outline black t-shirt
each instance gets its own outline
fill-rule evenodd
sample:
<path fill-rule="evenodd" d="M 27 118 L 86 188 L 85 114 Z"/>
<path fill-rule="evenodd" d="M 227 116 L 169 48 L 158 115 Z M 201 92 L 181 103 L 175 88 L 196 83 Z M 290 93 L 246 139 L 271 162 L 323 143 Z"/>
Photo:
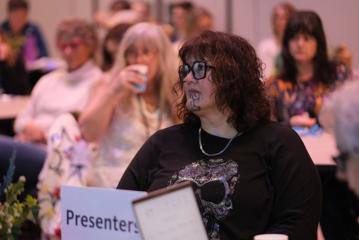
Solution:
<path fill-rule="evenodd" d="M 319 178 L 315 167 L 310 157 L 298 135 L 288 127 L 275 123 L 269 123 L 257 127 L 235 138 L 223 154 L 215 157 L 208 157 L 202 153 L 199 147 L 199 127 L 186 124 L 178 125 L 159 131 L 149 138 L 136 155 L 120 181 L 118 188 L 143 191 L 151 191 L 186 180 L 192 181 L 196 187 L 195 192 L 200 201 L 200 210 L 210 239 L 251 239 L 254 235 L 264 233 L 280 233 L 287 234 L 290 240 L 315 240 L 321 207 L 321 190 Z M 204 150 L 208 153 L 219 152 L 227 144 L 228 139 L 217 137 L 202 130 L 202 141 Z"/>

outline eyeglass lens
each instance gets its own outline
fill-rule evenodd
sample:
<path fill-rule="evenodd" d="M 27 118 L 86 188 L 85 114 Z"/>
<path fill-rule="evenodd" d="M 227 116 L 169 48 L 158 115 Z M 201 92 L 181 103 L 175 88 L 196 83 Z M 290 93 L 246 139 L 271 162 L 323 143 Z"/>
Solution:
<path fill-rule="evenodd" d="M 194 62 L 192 66 L 192 68 L 189 64 L 185 64 L 180 67 L 179 72 L 180 79 L 183 81 L 186 76 L 192 71 L 192 72 L 194 79 L 199 80 L 204 78 L 206 74 L 207 66 L 205 62 Z"/>

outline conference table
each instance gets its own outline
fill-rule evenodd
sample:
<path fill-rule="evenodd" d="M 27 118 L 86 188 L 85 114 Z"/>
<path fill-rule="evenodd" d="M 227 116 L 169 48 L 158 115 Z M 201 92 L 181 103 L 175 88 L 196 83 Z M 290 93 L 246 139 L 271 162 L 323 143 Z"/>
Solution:
<path fill-rule="evenodd" d="M 320 166 L 335 167 L 335 163 L 333 162 L 332 157 L 333 156 L 337 154 L 337 150 L 335 140 L 333 135 L 322 130 L 321 130 L 316 133 L 317 134 L 300 135 L 303 142 L 312 159 L 315 164 L 315 165 Z"/>
<path fill-rule="evenodd" d="M 29 101 L 30 97 L 28 96 L 15 96 L 11 95 L 3 94 L 1 95 L 0 96 L 0 119 L 11 119 L 16 117 L 25 107 Z"/>

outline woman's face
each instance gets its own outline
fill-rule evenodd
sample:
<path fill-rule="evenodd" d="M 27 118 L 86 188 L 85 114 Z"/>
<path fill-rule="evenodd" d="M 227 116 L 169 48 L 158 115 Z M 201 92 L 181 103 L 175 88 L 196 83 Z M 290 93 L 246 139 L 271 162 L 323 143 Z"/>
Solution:
<path fill-rule="evenodd" d="M 175 28 L 182 30 L 186 27 L 186 23 L 189 13 L 188 15 L 188 11 L 180 7 L 175 7 L 173 10 L 171 17 L 171 20 Z"/>
<path fill-rule="evenodd" d="M 159 71 L 160 62 L 159 57 L 158 51 L 155 49 L 146 47 L 143 43 L 136 43 L 127 49 L 125 53 L 125 58 L 128 65 L 138 64 L 142 64 L 147 65 L 148 69 L 148 81 L 152 83 Z"/>
<path fill-rule="evenodd" d="M 68 66 L 69 71 L 75 70 L 83 65 L 90 57 L 91 49 L 80 39 L 76 37 L 68 40 L 61 40 L 61 38 L 58 42 L 58 47 L 64 60 L 65 60 Z"/>
<path fill-rule="evenodd" d="M 215 86 L 212 81 L 211 72 L 213 67 L 210 62 L 202 59 L 190 58 L 183 64 L 182 68 L 184 68 L 186 63 L 186 68 L 192 70 L 183 78 L 183 89 L 187 99 L 186 106 L 188 110 L 199 116 L 211 110 L 218 110 L 215 101 Z M 197 78 L 202 78 L 200 79 L 195 79 L 195 73 Z M 193 71 L 198 72 L 194 73 Z"/>
<path fill-rule="evenodd" d="M 287 11 L 282 7 L 276 7 L 273 18 L 273 24 L 274 32 L 279 35 L 282 36 L 283 34 L 289 17 Z"/>
<path fill-rule="evenodd" d="M 28 14 L 27 10 L 23 9 L 19 9 L 11 11 L 10 10 L 9 17 L 9 23 L 11 27 L 11 31 L 14 33 L 20 33 L 27 22 Z"/>
<path fill-rule="evenodd" d="M 316 39 L 312 36 L 308 34 L 297 33 L 289 42 L 289 49 L 290 53 L 294 59 L 297 63 L 312 63 L 317 52 L 317 43 Z"/>

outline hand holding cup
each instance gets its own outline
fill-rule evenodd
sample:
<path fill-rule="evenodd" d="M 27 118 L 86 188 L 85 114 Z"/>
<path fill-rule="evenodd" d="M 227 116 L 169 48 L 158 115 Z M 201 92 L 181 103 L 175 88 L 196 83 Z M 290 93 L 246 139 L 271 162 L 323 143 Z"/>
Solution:
<path fill-rule="evenodd" d="M 146 89 L 147 81 L 148 77 L 148 69 L 147 65 L 139 64 L 133 64 L 135 65 L 130 65 L 120 70 L 121 69 L 115 69 L 112 73 L 110 79 L 111 77 L 111 85 L 110 87 L 116 92 L 120 91 L 124 89 L 128 89 L 134 93 L 141 93 L 145 91 Z"/>
<path fill-rule="evenodd" d="M 138 94 L 139 93 L 145 92 L 147 84 L 148 78 L 148 66 L 143 64 L 134 64 L 129 66 L 128 67 L 129 70 L 134 72 L 135 73 L 140 77 L 142 81 L 141 82 L 137 81 L 132 83 L 135 88 L 136 88 Z"/>

